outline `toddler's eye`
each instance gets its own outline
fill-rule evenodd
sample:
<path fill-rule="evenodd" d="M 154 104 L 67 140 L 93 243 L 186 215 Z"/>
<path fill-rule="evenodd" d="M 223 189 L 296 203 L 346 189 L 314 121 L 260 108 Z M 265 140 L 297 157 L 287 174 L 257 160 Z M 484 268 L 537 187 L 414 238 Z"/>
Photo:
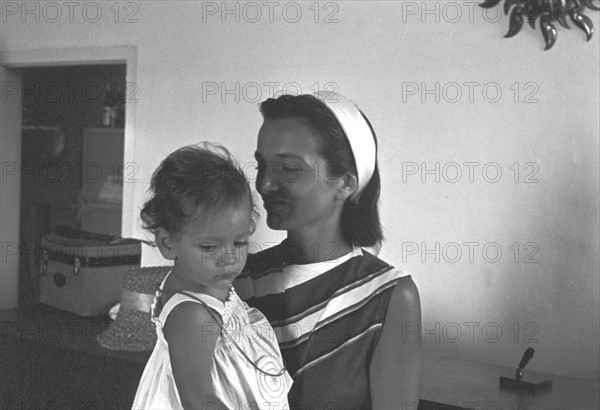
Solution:
<path fill-rule="evenodd" d="M 240 247 L 244 247 L 248 246 L 249 243 L 246 241 L 242 241 L 238 242 L 234 242 L 236 243 L 234 245 L 239 248 Z"/>
<path fill-rule="evenodd" d="M 200 247 L 204 252 L 211 253 L 215 252 L 217 250 L 217 246 L 216 245 L 212 245 L 206 244 L 205 245 L 201 245 Z"/>

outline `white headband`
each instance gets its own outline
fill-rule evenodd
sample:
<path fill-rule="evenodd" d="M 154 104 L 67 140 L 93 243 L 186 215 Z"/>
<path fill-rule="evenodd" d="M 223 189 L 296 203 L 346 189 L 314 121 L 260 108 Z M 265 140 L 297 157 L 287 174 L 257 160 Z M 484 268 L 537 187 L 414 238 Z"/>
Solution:
<path fill-rule="evenodd" d="M 320 91 L 315 94 L 315 97 L 325 104 L 334 115 L 340 124 L 347 137 L 351 147 L 357 168 L 358 188 L 350 198 L 357 203 L 364 189 L 368 184 L 373 174 L 376 163 L 376 149 L 374 137 L 368 124 L 354 103 L 349 100 L 338 93 L 325 91 Z"/>

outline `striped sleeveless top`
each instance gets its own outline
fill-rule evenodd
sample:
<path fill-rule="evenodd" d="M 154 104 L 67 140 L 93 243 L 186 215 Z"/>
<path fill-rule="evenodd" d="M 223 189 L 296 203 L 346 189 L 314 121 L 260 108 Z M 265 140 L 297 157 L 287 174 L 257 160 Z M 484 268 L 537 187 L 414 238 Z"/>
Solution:
<path fill-rule="evenodd" d="M 282 255 L 285 242 L 249 257 L 246 268 L 234 283 L 237 293 L 249 305 L 258 309 L 267 317 L 275 332 L 284 361 L 294 382 L 288 396 L 290 409 L 371 409 L 369 381 L 369 367 L 372 355 L 379 338 L 390 298 L 395 285 L 405 274 L 356 246 L 352 252 L 336 260 L 304 265 L 285 265 Z"/>

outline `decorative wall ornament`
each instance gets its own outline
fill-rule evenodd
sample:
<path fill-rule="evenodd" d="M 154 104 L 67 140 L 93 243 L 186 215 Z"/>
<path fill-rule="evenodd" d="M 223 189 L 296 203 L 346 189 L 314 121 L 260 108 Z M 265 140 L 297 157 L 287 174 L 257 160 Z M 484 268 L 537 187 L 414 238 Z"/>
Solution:
<path fill-rule="evenodd" d="M 586 8 L 600 12 L 600 0 L 504 0 L 503 8 L 506 15 L 510 14 L 509 29 L 504 38 L 512 37 L 520 31 L 526 20 L 533 29 L 538 21 L 546 45 L 545 50 L 549 49 L 555 44 L 557 36 L 557 31 L 554 22 L 558 22 L 563 27 L 570 29 L 567 20 L 568 15 L 573 23 L 585 33 L 588 42 L 592 37 L 594 32 L 594 27 L 590 18 L 583 14 Z M 492 8 L 497 6 L 502 0 L 485 0 L 479 5 L 484 8 Z"/>

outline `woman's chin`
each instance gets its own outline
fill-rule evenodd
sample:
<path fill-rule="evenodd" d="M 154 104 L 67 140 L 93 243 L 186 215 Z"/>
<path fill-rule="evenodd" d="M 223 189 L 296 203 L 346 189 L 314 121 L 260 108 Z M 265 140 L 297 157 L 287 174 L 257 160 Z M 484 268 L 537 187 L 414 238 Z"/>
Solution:
<path fill-rule="evenodd" d="M 267 225 L 270 229 L 275 230 L 286 230 L 287 228 L 286 224 L 285 223 L 285 219 L 277 215 L 269 214 L 267 216 Z"/>

